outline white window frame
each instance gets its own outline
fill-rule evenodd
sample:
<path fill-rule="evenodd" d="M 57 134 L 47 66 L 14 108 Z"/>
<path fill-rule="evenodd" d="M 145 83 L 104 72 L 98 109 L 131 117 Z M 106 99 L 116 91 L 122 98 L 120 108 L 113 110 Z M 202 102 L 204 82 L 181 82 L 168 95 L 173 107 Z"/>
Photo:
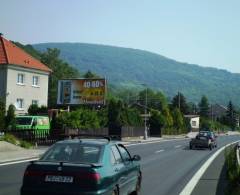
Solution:
<path fill-rule="evenodd" d="M 17 98 L 16 103 L 16 109 L 19 110 L 24 110 L 24 99 L 22 98 Z"/>
<path fill-rule="evenodd" d="M 38 76 L 33 76 L 32 79 L 32 86 L 35 87 L 39 87 L 39 85 L 40 77 Z"/>
<path fill-rule="evenodd" d="M 25 85 L 25 75 L 23 73 L 19 73 L 17 74 L 17 83 L 18 85 Z M 20 79 L 20 78 L 22 78 Z M 21 76 L 21 77 L 20 76 Z"/>

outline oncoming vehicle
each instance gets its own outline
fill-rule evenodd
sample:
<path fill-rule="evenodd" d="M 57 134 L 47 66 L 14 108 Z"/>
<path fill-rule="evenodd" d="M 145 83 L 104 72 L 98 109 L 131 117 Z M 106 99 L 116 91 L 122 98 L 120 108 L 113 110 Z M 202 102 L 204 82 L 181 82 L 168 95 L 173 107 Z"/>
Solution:
<path fill-rule="evenodd" d="M 58 142 L 51 147 L 39 160 L 33 162 L 26 168 L 21 189 L 21 195 L 74 195 L 88 195 L 119 195 L 138 194 L 140 190 L 142 177 L 140 167 L 140 156 L 137 155 L 131 156 L 128 151 L 123 145 L 116 142 L 105 139 L 73 139 Z"/>
<path fill-rule="evenodd" d="M 27 129 L 40 130 L 38 131 L 45 130 L 50 130 L 50 124 L 48 116 L 17 116 L 16 119 L 16 129 L 20 130 L 23 129 Z"/>
<path fill-rule="evenodd" d="M 201 148 L 209 148 L 211 150 L 215 147 L 217 147 L 216 137 L 214 133 L 210 131 L 200 131 L 196 137 L 190 141 L 189 146 L 190 149 Z"/>

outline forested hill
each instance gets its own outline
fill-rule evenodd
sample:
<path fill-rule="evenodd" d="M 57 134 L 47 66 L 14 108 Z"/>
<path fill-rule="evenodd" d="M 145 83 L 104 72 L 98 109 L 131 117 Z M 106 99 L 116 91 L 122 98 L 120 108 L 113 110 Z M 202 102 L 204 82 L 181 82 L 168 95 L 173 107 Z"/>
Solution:
<path fill-rule="evenodd" d="M 90 70 L 102 76 L 106 76 L 109 82 L 121 87 L 140 87 L 140 83 L 145 83 L 149 88 L 158 89 L 164 92 L 167 96 L 171 97 L 179 91 L 183 93 L 187 97 L 189 101 L 198 102 L 202 95 L 206 95 L 212 103 L 217 103 L 226 104 L 231 99 L 235 104 L 240 105 L 240 74 L 234 74 L 227 71 L 214 68 L 206 68 L 195 65 L 185 63 L 181 63 L 157 54 L 141 50 L 92 44 L 74 43 L 44 43 L 33 45 L 36 50 L 44 51 L 48 48 L 57 48 L 61 50 L 61 58 L 76 67 L 81 73 Z"/>

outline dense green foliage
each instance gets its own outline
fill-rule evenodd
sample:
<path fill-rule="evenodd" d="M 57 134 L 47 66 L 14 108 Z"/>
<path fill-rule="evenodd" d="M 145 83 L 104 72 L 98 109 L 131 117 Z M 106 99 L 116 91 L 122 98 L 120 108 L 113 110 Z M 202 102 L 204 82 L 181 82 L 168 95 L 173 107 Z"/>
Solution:
<path fill-rule="evenodd" d="M 152 110 L 151 113 L 151 118 L 150 116 L 149 121 L 150 131 L 157 132 L 159 132 L 159 135 L 162 135 L 162 131 L 164 126 L 166 125 L 165 120 L 165 118 L 161 112 L 157 110 Z"/>
<path fill-rule="evenodd" d="M 227 108 L 226 119 L 226 125 L 230 126 L 232 130 L 235 130 L 237 123 L 237 113 L 234 106 L 230 100 Z"/>
<path fill-rule="evenodd" d="M 203 94 L 207 95 L 211 103 L 218 103 L 226 105 L 230 98 L 234 104 L 240 105 L 239 99 L 240 93 L 240 74 L 233 74 L 224 70 L 213 68 L 204 68 L 197 65 L 182 63 L 176 61 L 150 52 L 140 50 L 91 44 L 71 43 L 46 43 L 44 44 L 37 44 L 33 47 L 41 51 L 46 51 L 46 48 L 57 48 L 61 50 L 60 57 L 76 68 L 83 72 L 90 70 L 102 76 L 106 76 L 111 84 L 115 84 L 117 86 L 131 88 L 141 88 L 140 83 L 144 83 L 151 88 L 160 90 L 169 97 L 173 97 L 179 91 L 185 95 L 191 102 L 199 102 L 200 98 Z"/>
<path fill-rule="evenodd" d="M 70 66 L 70 65 L 59 58 L 60 52 L 58 49 L 47 49 L 47 51 L 41 55 L 41 60 L 44 64 L 48 65 L 48 67 L 52 69 L 53 73 L 50 77 L 49 82 L 49 94 L 48 105 L 51 107 L 56 105 L 57 97 L 57 90 L 58 80 L 61 79 L 72 78 L 76 78 L 80 76 L 79 72 L 75 69 L 71 67 Z"/>
<path fill-rule="evenodd" d="M 229 146 L 225 151 L 225 159 L 227 170 L 227 177 L 229 182 L 228 185 L 227 194 L 240 194 L 238 193 L 233 193 L 237 187 L 239 190 L 239 185 L 240 171 L 240 167 L 237 162 L 236 150 L 236 146 Z M 238 192 L 240 191 L 238 190 L 237 190 Z"/>
<path fill-rule="evenodd" d="M 45 106 L 43 106 L 39 107 L 38 105 L 34 104 L 32 105 L 30 105 L 28 109 L 28 114 L 31 115 L 47 115 L 48 113 L 48 108 Z"/>
<path fill-rule="evenodd" d="M 7 114 L 5 120 L 5 125 L 7 129 L 14 129 L 16 124 L 15 113 L 15 106 L 11 104 L 12 105 L 9 105 L 7 112 Z"/>
<path fill-rule="evenodd" d="M 4 101 L 0 99 L 0 130 L 3 130 L 5 127 L 5 105 Z"/>
<path fill-rule="evenodd" d="M 56 127 L 60 128 L 61 129 L 69 128 L 76 129 L 95 129 L 100 128 L 100 119 L 96 111 L 94 111 L 87 109 L 78 109 L 78 110 L 70 112 L 64 112 L 59 115 L 56 120 Z"/>
<path fill-rule="evenodd" d="M 207 118 L 209 115 L 209 105 L 208 98 L 206 96 L 202 96 L 201 101 L 199 103 L 199 113 L 201 117 L 203 117 Z"/>
<path fill-rule="evenodd" d="M 176 129 L 178 133 L 179 134 L 185 132 L 186 132 L 187 128 L 186 130 L 184 118 L 182 112 L 177 108 L 175 108 L 172 113 L 173 117 L 173 125 Z"/>
<path fill-rule="evenodd" d="M 172 108 L 176 108 L 180 109 L 180 111 L 184 114 L 188 114 L 190 111 L 189 105 L 187 103 L 186 99 L 182 93 L 178 93 L 178 94 L 174 96 L 171 103 L 172 103 Z"/>

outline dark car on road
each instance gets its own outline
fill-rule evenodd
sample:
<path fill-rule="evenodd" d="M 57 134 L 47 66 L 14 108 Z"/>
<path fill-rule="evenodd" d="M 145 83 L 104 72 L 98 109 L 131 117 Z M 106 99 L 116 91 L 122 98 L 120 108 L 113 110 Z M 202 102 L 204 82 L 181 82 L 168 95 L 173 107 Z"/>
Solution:
<path fill-rule="evenodd" d="M 217 136 L 213 133 L 215 132 L 209 131 L 200 131 L 194 139 L 191 139 L 190 144 L 189 142 L 189 147 L 190 149 L 201 148 L 209 148 L 211 150 L 215 147 L 217 147 L 217 139 L 216 141 Z"/>
<path fill-rule="evenodd" d="M 57 142 L 40 158 L 40 160 L 31 162 L 25 171 L 21 191 L 21 195 L 92 195 L 119 195 L 138 194 L 140 190 L 142 177 L 140 167 L 140 156 L 136 155 L 132 157 L 126 148 L 121 144 L 115 141 L 110 141 L 110 139 L 74 139 Z"/>

